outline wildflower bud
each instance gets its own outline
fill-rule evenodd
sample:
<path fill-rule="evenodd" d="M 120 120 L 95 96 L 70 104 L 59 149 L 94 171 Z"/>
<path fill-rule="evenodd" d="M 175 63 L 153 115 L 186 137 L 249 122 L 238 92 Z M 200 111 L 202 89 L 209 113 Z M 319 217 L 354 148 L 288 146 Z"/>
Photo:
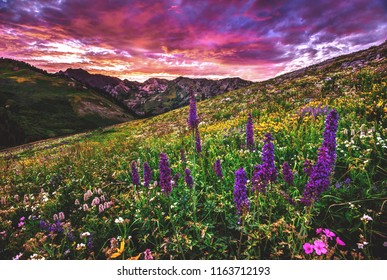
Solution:
<path fill-rule="evenodd" d="M 6 203 L 6 198 L 5 197 L 1 197 L 1 203 L 2 205 L 6 205 L 7 201 Z"/>
<path fill-rule="evenodd" d="M 104 205 L 103 204 L 99 204 L 99 214 L 103 212 L 105 209 L 104 210 Z"/>
<path fill-rule="evenodd" d="M 59 219 L 58 215 L 56 213 L 55 215 L 54 213 L 53 218 L 54 221 L 58 221 Z"/>
<path fill-rule="evenodd" d="M 19 195 L 17 194 L 15 195 L 14 196 L 15 201 L 19 201 Z"/>
<path fill-rule="evenodd" d="M 74 203 L 76 206 L 80 205 L 80 203 L 78 199 L 76 199 Z"/>
<path fill-rule="evenodd" d="M 59 220 L 62 221 L 65 219 L 65 216 L 63 212 L 60 212 L 59 215 Z"/>
<path fill-rule="evenodd" d="M 105 196 L 103 195 L 101 195 L 100 200 L 103 202 L 105 202 Z"/>
<path fill-rule="evenodd" d="M 151 260 L 155 259 L 153 257 L 150 249 L 146 249 L 144 253 L 144 259 L 147 260 Z"/>
<path fill-rule="evenodd" d="M 92 206 L 97 205 L 101 204 L 100 203 L 100 199 L 97 197 L 95 197 L 92 202 L 91 204 Z"/>
<path fill-rule="evenodd" d="M 83 207 L 83 209 L 85 212 L 89 210 L 89 208 L 87 204 L 84 204 Z"/>
<path fill-rule="evenodd" d="M 28 196 L 28 195 L 25 194 L 24 197 L 23 202 L 24 204 L 28 203 L 28 199 L 29 201 Z"/>
<path fill-rule="evenodd" d="M 102 193 L 102 189 L 100 188 L 99 187 L 97 191 L 98 195 L 101 195 Z"/>

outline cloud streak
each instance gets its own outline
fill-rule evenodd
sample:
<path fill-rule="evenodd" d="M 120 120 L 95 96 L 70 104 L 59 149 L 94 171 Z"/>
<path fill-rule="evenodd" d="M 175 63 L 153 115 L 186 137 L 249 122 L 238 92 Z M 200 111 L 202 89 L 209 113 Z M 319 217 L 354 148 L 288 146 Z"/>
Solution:
<path fill-rule="evenodd" d="M 80 67 L 95 73 L 99 73 L 131 79 L 144 80 L 150 77 L 170 77 L 183 76 L 216 78 L 234 76 L 252 80 L 263 80 L 281 73 L 309 65 L 331 57 L 382 43 L 386 39 L 387 6 L 383 0 L 317 1 L 297 0 L 293 1 L 275 0 L 241 1 L 211 0 L 187 1 L 183 0 L 165 1 L 127 1 L 117 0 L 105 1 L 99 0 L 81 1 L 59 0 L 0 0 L 0 29 L 3 37 L 0 43 L 0 55 L 25 61 L 53 72 L 69 67 L 76 68 Z"/>

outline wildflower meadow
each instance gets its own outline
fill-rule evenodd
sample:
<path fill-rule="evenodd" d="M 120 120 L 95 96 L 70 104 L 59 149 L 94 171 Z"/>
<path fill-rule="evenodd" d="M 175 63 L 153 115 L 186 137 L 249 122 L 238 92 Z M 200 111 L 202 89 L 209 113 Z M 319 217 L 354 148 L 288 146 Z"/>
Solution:
<path fill-rule="evenodd" d="M 332 74 L 335 85 L 328 88 L 322 76 L 307 76 L 279 83 L 262 83 L 199 102 L 193 90 L 190 96 L 190 105 L 152 118 L 137 120 L 78 135 L 43 142 L 29 147 L 3 152 L 0 157 L 0 259 L 288 259 L 386 259 L 387 240 L 386 133 L 386 100 L 387 85 L 385 76 L 372 68 L 355 71 L 345 70 Z"/>

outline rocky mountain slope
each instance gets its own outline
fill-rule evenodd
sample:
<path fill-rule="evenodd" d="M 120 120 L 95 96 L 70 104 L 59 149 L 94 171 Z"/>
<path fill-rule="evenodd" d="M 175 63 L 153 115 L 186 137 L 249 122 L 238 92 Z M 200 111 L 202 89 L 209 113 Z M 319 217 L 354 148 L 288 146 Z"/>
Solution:
<path fill-rule="evenodd" d="M 100 91 L 122 104 L 135 116 L 142 117 L 153 116 L 187 105 L 189 92 L 191 90 L 195 93 L 198 100 L 202 100 L 234 90 L 248 86 L 254 83 L 238 78 L 228 78 L 219 80 L 195 79 L 180 77 L 170 81 L 164 79 L 152 78 L 142 83 L 115 78 L 98 74 L 91 74 L 82 69 L 67 69 L 66 71 L 57 73 L 58 75 L 68 77 L 85 84 L 89 87 Z"/>

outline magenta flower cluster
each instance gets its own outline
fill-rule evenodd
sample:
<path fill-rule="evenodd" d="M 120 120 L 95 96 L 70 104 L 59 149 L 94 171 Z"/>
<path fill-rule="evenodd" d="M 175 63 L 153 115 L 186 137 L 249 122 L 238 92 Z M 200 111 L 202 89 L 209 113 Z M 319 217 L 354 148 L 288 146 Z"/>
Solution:
<path fill-rule="evenodd" d="M 335 239 L 335 244 L 339 246 L 344 246 L 346 245 L 335 233 L 328 229 L 319 228 L 315 230 L 317 235 L 318 233 L 319 237 L 319 238 L 315 240 L 314 240 L 313 244 L 306 242 L 303 246 L 303 247 L 305 254 L 311 254 L 314 252 L 319 256 L 323 255 L 327 253 L 329 248 L 329 241 L 332 241 L 334 237 Z"/>

